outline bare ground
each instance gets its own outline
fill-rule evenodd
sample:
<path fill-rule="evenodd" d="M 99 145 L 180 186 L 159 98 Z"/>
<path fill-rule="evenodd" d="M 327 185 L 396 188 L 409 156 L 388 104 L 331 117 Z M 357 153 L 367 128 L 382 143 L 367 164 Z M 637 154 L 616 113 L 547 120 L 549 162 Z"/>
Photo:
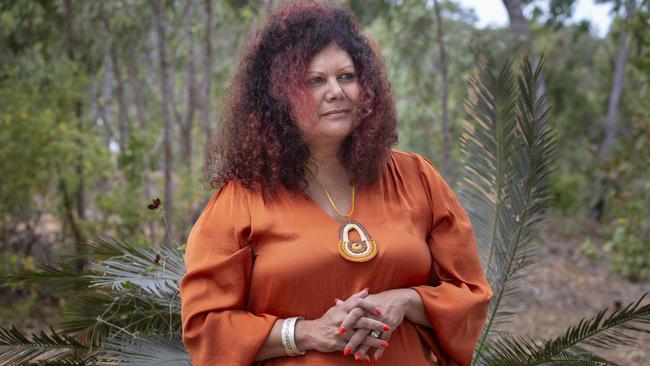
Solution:
<path fill-rule="evenodd" d="M 517 313 L 512 322 L 499 328 L 521 336 L 542 337 L 553 337 L 562 335 L 569 326 L 575 325 L 583 318 L 591 317 L 604 308 L 617 309 L 637 300 L 645 293 L 650 291 L 650 280 L 634 283 L 614 273 L 611 269 L 609 254 L 602 251 L 602 239 L 591 238 L 598 250 L 600 259 L 593 261 L 583 256 L 576 256 L 575 253 L 588 234 L 595 231 L 586 224 L 555 218 L 547 222 L 544 239 L 539 252 L 539 260 L 529 269 L 529 273 L 525 278 L 523 301 L 517 305 Z M 639 336 L 639 347 L 620 347 L 609 350 L 592 350 L 599 355 L 609 360 L 625 366 L 650 366 L 650 333 Z M 582 233 L 576 238 L 575 232 Z M 643 303 L 650 302 L 647 297 Z M 570 225 L 582 225 L 577 228 Z"/>

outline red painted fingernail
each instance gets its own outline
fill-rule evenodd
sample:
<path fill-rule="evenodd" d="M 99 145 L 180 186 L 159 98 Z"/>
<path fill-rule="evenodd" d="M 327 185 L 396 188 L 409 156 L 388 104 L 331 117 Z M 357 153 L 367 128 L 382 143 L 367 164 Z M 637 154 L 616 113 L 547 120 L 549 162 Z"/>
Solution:
<path fill-rule="evenodd" d="M 389 346 L 388 342 L 384 341 L 381 341 L 380 344 L 383 348 L 387 348 Z"/>
<path fill-rule="evenodd" d="M 369 287 L 367 287 L 362 290 L 364 291 L 369 291 Z"/>
<path fill-rule="evenodd" d="M 375 308 L 377 309 L 375 311 L 377 315 L 381 315 L 381 312 L 379 308 Z"/>
<path fill-rule="evenodd" d="M 339 329 L 338 333 L 340 334 L 344 334 L 346 332 L 346 328 L 342 326 Z"/>
<path fill-rule="evenodd" d="M 378 362 L 381 358 L 382 357 L 381 354 L 377 353 L 375 353 L 375 361 L 377 361 Z"/>
<path fill-rule="evenodd" d="M 350 353 L 351 355 L 352 349 L 348 347 L 345 347 L 344 351 L 343 355 L 344 353 L 344 356 L 348 356 Z"/>
<path fill-rule="evenodd" d="M 368 356 L 368 358 L 365 358 L 364 361 L 365 363 L 370 364 L 371 364 L 371 360 Z"/>
<path fill-rule="evenodd" d="M 357 352 L 354 357 L 356 359 L 354 360 L 359 360 L 361 357 L 362 356 L 360 352 Z"/>
<path fill-rule="evenodd" d="M 390 331 L 391 328 L 389 326 L 385 325 L 384 327 L 384 331 Z"/>

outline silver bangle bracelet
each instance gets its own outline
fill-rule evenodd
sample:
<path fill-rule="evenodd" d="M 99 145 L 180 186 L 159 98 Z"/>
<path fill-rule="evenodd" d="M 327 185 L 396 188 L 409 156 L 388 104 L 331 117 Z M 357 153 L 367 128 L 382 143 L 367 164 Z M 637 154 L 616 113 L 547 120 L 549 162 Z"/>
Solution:
<path fill-rule="evenodd" d="M 300 317 L 293 317 L 284 320 L 283 323 L 281 333 L 281 341 L 287 355 L 292 356 L 305 355 L 305 351 L 301 352 L 299 351 L 295 342 L 295 327 L 297 320 L 304 320 Z"/>

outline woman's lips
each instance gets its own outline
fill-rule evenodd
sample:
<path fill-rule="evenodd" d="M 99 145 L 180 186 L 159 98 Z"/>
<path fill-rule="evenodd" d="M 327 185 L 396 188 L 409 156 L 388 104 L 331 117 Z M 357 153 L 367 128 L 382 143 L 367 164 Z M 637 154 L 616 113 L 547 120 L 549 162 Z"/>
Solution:
<path fill-rule="evenodd" d="M 337 118 L 345 116 L 349 114 L 349 110 L 342 110 L 338 111 L 335 111 L 326 113 L 321 116 L 325 117 L 332 118 Z"/>

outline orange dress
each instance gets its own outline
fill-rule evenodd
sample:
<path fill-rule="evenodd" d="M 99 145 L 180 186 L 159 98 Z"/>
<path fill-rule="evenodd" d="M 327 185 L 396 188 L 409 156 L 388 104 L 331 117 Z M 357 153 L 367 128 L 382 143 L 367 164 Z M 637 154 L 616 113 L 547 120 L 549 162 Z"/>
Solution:
<path fill-rule="evenodd" d="M 366 263 L 349 262 L 338 254 L 337 247 L 340 224 L 328 215 L 306 194 L 280 189 L 275 200 L 265 200 L 260 192 L 245 189 L 235 181 L 226 182 L 209 202 L 189 235 L 185 257 L 186 273 L 181 282 L 183 341 L 195 366 L 222 365 L 251 365 L 277 319 L 298 316 L 308 319 L 317 319 L 333 305 L 335 298 L 346 298 L 366 287 L 373 293 L 400 288 L 414 288 L 421 296 L 432 329 L 405 320 L 392 335 L 380 363 L 384 365 L 431 365 L 431 351 L 440 365 L 469 365 L 483 324 L 492 292 L 483 274 L 469 220 L 454 194 L 431 163 L 420 155 L 393 150 L 378 183 L 358 191 L 353 218 L 362 224 L 379 246 L 378 255 Z M 259 363 L 266 366 L 309 365 L 358 365 L 352 357 L 344 357 L 342 352 L 326 353 L 308 351 L 304 356 L 272 358 Z"/>

